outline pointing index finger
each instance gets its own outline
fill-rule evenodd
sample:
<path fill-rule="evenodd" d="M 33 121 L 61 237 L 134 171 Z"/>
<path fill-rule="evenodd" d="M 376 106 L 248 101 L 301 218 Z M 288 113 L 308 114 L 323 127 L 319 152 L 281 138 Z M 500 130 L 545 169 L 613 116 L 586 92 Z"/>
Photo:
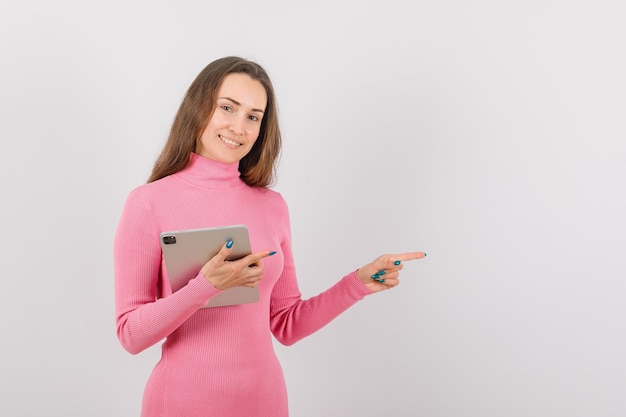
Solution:
<path fill-rule="evenodd" d="M 392 255 L 392 260 L 397 261 L 408 261 L 412 260 L 421 259 L 427 256 L 428 255 L 424 252 L 408 252 L 400 254 Z"/>
<path fill-rule="evenodd" d="M 264 251 L 260 252 L 257 252 L 247 255 L 245 259 L 249 262 L 251 263 L 255 263 L 266 257 L 276 254 L 276 251 Z"/>

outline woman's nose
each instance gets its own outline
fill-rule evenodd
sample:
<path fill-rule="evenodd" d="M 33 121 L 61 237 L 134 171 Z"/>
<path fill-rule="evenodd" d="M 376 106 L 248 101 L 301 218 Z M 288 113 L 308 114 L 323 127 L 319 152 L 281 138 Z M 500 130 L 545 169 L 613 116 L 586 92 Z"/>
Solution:
<path fill-rule="evenodd" d="M 237 115 L 231 119 L 230 127 L 231 131 L 232 131 L 237 134 L 243 134 L 245 131 L 245 121 L 244 117 Z"/>

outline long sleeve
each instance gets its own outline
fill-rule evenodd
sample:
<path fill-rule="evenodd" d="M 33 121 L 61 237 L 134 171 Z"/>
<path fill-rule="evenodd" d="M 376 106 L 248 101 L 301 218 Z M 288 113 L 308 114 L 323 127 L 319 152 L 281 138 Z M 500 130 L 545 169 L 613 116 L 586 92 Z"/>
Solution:
<path fill-rule="evenodd" d="M 332 287 L 316 296 L 303 300 L 298 295 L 292 279 L 285 279 L 291 283 L 276 286 L 277 294 L 275 304 L 272 309 L 271 322 L 271 330 L 278 341 L 285 345 L 291 345 L 322 328 L 350 307 L 370 293 L 363 285 L 354 272 L 344 277 Z"/>
<path fill-rule="evenodd" d="M 284 269 L 272 292 L 270 312 L 270 322 L 271 330 L 277 340 L 284 345 L 291 345 L 319 330 L 357 302 L 371 293 L 356 276 L 356 271 L 348 274 L 327 290 L 309 299 L 303 300 L 297 281 L 291 243 L 291 235 L 288 210 L 285 204 L 283 216 L 286 222 L 285 231 L 285 238 L 281 246 L 284 256 Z"/>
<path fill-rule="evenodd" d="M 190 281 L 186 287 L 167 297 L 159 298 L 157 292 L 159 282 L 162 257 L 159 239 L 160 232 L 157 228 L 152 206 L 136 189 L 128 196 L 116 233 L 114 245 L 116 321 L 118 337 L 123 347 L 131 353 L 138 353 L 153 345 L 169 335 L 184 322 L 212 297 L 220 292 L 200 275 Z"/>

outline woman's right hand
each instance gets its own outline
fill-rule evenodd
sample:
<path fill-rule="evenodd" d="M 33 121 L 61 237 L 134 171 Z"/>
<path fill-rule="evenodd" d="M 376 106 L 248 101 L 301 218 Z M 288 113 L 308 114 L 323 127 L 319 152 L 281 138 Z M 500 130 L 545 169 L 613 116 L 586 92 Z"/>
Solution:
<path fill-rule="evenodd" d="M 266 251 L 253 253 L 234 261 L 227 261 L 226 259 L 232 251 L 233 241 L 228 241 L 215 256 L 203 265 L 200 272 L 205 278 L 210 283 L 216 288 L 223 291 L 236 286 L 256 287 L 261 279 L 263 274 L 263 268 L 261 260 L 276 253 L 273 251 Z"/>

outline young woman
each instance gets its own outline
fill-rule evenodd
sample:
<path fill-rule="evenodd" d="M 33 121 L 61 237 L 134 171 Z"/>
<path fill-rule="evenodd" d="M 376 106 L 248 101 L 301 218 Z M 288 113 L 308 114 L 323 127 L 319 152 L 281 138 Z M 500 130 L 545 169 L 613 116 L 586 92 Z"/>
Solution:
<path fill-rule="evenodd" d="M 118 225 L 114 250 L 117 335 L 124 348 L 135 354 L 163 340 L 161 358 L 148 380 L 143 399 L 142 416 L 182 417 L 288 416 L 287 397 L 282 370 L 273 350 L 272 335 L 281 343 L 290 345 L 318 330 L 365 296 L 397 286 L 403 261 L 425 257 L 423 252 L 384 255 L 345 276 L 329 289 L 314 297 L 303 300 L 297 284 L 292 251 L 288 208 L 281 195 L 270 189 L 281 144 L 275 95 L 268 74 L 257 64 L 238 57 L 226 57 L 210 63 L 192 83 L 175 117 L 167 143 L 157 161 L 147 184 L 138 187 L 129 194 Z M 248 227 L 253 253 L 237 261 L 225 261 L 237 242 L 227 241 L 219 253 L 207 262 L 184 288 L 172 293 L 164 268 L 159 237 L 165 231 L 223 226 L 243 223 Z M 209 308 L 202 308 L 211 298 L 230 288 L 241 285 L 259 288 L 260 300 L 255 303 Z"/>

